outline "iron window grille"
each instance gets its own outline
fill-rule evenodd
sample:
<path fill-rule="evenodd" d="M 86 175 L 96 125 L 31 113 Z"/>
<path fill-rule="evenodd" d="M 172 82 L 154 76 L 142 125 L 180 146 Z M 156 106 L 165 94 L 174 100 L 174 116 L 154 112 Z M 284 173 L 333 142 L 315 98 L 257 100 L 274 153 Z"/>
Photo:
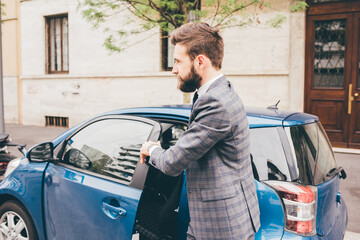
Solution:
<path fill-rule="evenodd" d="M 54 73 L 69 73 L 69 46 L 68 15 L 66 14 L 61 15 L 46 17 L 46 26 L 47 58 L 46 65 L 47 73 L 51 74 Z"/>

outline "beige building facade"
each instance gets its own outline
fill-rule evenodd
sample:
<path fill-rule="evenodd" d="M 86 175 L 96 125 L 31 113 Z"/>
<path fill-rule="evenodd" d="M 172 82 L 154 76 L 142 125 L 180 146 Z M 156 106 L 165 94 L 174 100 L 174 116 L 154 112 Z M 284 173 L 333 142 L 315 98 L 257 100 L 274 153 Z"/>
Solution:
<path fill-rule="evenodd" d="M 68 118 L 70 127 L 96 114 L 123 107 L 154 106 L 166 104 L 180 104 L 184 102 L 183 94 L 177 90 L 177 81 L 170 71 L 161 71 L 161 45 L 160 34 L 156 30 L 139 37 L 147 39 L 123 52 L 111 54 L 102 46 L 105 38 L 101 29 L 95 30 L 82 17 L 78 9 L 76 1 L 66 0 L 47 1 L 43 0 L 20 1 L 21 51 L 21 107 L 22 123 L 28 125 L 46 125 L 46 116 L 55 116 Z M 223 72 L 232 83 L 246 105 L 264 107 L 274 104 L 280 99 L 280 109 L 303 111 L 305 13 L 291 13 L 289 9 L 292 1 L 272 1 L 272 9 L 263 11 L 260 17 L 263 22 L 278 14 L 286 15 L 286 21 L 281 28 L 275 29 L 264 25 L 224 30 L 222 34 L 225 42 L 225 55 L 223 65 Z M 62 31 L 68 31 L 67 44 L 64 48 L 68 49 L 68 54 L 61 62 L 66 62 L 65 71 L 53 73 L 49 69 L 49 55 L 57 54 L 51 48 L 49 29 L 51 19 L 65 16 Z M 127 16 L 124 14 L 111 24 L 121 24 Z"/>
<path fill-rule="evenodd" d="M 177 88 L 177 81 L 170 71 L 171 57 L 164 59 L 164 41 L 161 37 L 161 31 L 157 29 L 127 39 L 129 43 L 137 43 L 119 53 L 109 53 L 103 46 L 106 36 L 101 28 L 95 29 L 83 18 L 77 1 L 69 0 L 6 0 L 6 16 L 3 16 L 3 54 L 4 74 L 5 122 L 42 126 L 51 124 L 70 127 L 94 115 L 119 108 L 188 103 L 191 96 L 185 97 Z M 225 53 L 222 71 L 231 82 L 246 106 L 265 107 L 275 104 L 280 100 L 279 109 L 284 110 L 303 111 L 319 116 L 334 146 L 347 147 L 360 147 L 360 7 L 359 0 L 308 0 L 309 8 L 302 12 L 290 12 L 290 6 L 296 1 L 290 0 L 269 0 L 272 8 L 264 8 L 258 15 L 261 24 L 239 28 L 232 28 L 221 30 L 225 43 Z M 115 28 L 120 25 L 126 28 L 133 27 L 126 24 L 130 13 L 124 12 L 102 26 Z M 286 20 L 280 28 L 267 27 L 265 23 L 276 15 L 286 16 Z"/>
<path fill-rule="evenodd" d="M 4 10 L 6 15 L 2 16 L 3 25 L 2 26 L 2 50 L 3 76 L 4 98 L 4 108 L 5 122 L 10 123 L 18 123 L 21 119 L 21 85 L 20 76 L 21 72 L 20 59 L 20 36 L 19 13 L 19 2 L 12 0 L 1 0 L 6 5 Z"/>

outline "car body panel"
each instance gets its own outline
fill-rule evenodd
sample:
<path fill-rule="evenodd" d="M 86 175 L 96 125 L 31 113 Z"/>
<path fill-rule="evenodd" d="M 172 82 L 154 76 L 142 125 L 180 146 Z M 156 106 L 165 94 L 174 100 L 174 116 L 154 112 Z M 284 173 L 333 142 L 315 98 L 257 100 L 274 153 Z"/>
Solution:
<path fill-rule="evenodd" d="M 176 230 L 176 235 L 178 238 L 178 240 L 183 239 L 185 240 L 187 237 L 186 233 L 188 228 L 188 224 L 190 220 L 187 195 L 186 182 L 186 171 L 184 171 L 183 176 L 183 185 L 179 203 L 179 210 L 177 218 L 177 222 L 178 222 Z"/>
<path fill-rule="evenodd" d="M 322 236 L 324 236 L 328 234 L 337 222 L 338 217 L 341 204 L 337 200 L 337 195 L 339 191 L 340 187 L 340 178 L 338 174 L 336 176 L 329 180 L 317 186 L 318 192 L 317 216 L 317 233 Z M 330 208 L 333 211 L 329 211 Z"/>
<path fill-rule="evenodd" d="M 284 119 L 283 124 L 284 127 L 300 125 L 307 124 L 319 121 L 318 117 L 316 117 L 316 116 L 304 113 L 293 113 Z"/>
<path fill-rule="evenodd" d="M 130 239 L 131 237 L 138 204 L 142 191 L 114 182 L 106 180 L 69 169 L 62 166 L 50 163 L 45 173 L 44 198 L 44 213 L 47 236 L 48 239 L 112 239 L 115 235 L 122 239 Z M 114 203 L 115 207 L 120 207 L 126 210 L 126 216 L 117 216 L 107 209 L 104 204 L 111 204 Z"/>
<path fill-rule="evenodd" d="M 263 239 L 270 240 L 275 240 L 280 239 L 283 234 L 284 228 L 284 217 L 282 205 L 280 198 L 274 190 L 263 183 L 258 181 L 255 181 L 260 210 L 260 219 L 261 225 L 259 231 L 255 235 L 255 240 L 259 240 Z"/>
<path fill-rule="evenodd" d="M 343 198 L 339 197 L 339 201 L 336 201 L 336 197 L 339 189 L 340 179 L 338 174 L 333 177 L 333 178 L 326 182 L 317 186 L 318 191 L 317 224 L 317 234 L 313 236 L 300 236 L 284 230 L 284 234 L 282 240 L 326 240 L 330 239 L 335 240 L 339 240 L 343 239 L 348 219 L 347 208 L 345 202 Z"/>
<path fill-rule="evenodd" d="M 43 209 L 42 202 L 42 180 L 43 176 L 47 163 L 33 163 L 29 162 L 26 158 L 23 158 L 20 163 L 17 169 L 2 181 L 0 183 L 0 196 L 4 195 L 10 195 L 22 203 L 29 212 L 33 219 L 35 225 L 38 231 L 38 235 L 40 239 L 45 239 L 45 234 L 43 230 L 43 217 L 42 213 Z"/>
<path fill-rule="evenodd" d="M 30 163 L 24 158 L 19 167 L 0 184 L 0 194 L 8 194 L 14 196 L 27 208 L 35 223 L 40 239 L 70 239 L 74 236 L 89 239 L 112 239 L 115 235 L 130 239 L 133 227 L 133 223 L 142 191 L 122 185 L 118 183 L 50 163 Z M 282 202 L 275 190 L 270 187 L 264 182 L 256 181 L 256 185 L 260 208 L 261 227 L 255 236 L 255 240 L 266 239 L 292 239 L 299 240 L 342 239 L 347 223 L 347 211 L 345 203 L 341 197 L 336 203 L 336 196 L 339 189 L 339 178 L 337 174 L 334 178 L 318 186 L 318 201 L 317 218 L 318 234 L 309 237 L 301 236 L 284 230 L 285 220 Z M 112 115 L 134 115 L 156 119 L 181 122 L 187 124 L 191 110 L 191 105 L 177 105 L 160 107 L 120 109 L 102 114 L 81 123 L 65 132 L 53 140 L 53 145 L 57 146 L 83 126 L 97 118 Z M 271 127 L 276 127 L 280 128 L 317 122 L 319 118 L 308 114 L 274 110 L 254 108 L 247 108 L 247 115 L 250 128 Z M 179 212 L 177 220 L 178 224 L 176 230 L 178 239 L 186 239 L 186 233 L 189 217 L 186 193 L 186 181 L 184 181 L 180 199 Z M 112 220 L 111 213 L 104 211 L 102 203 L 111 201 L 112 198 L 118 201 L 121 207 L 125 208 L 131 216 L 127 219 L 120 217 Z M 102 233 L 98 226 L 93 226 L 94 222 L 101 222 L 101 226 L 108 232 Z M 328 204 L 337 211 L 325 211 Z M 53 231 L 55 226 L 60 228 L 63 233 Z M 46 225 L 47 232 L 43 230 Z M 46 224 L 43 220 L 46 216 Z M 88 220 L 94 220 L 85 223 Z"/>
<path fill-rule="evenodd" d="M 328 240 L 328 238 L 324 238 L 320 236 L 316 235 L 312 236 L 304 236 L 296 235 L 292 233 L 285 231 L 284 230 L 283 238 L 282 236 L 281 240 Z M 334 238 L 334 240 L 335 240 L 338 238 Z M 339 238 L 339 240 L 341 240 L 341 238 Z"/>
<path fill-rule="evenodd" d="M 255 181 L 260 209 L 261 214 L 260 215 L 261 226 L 255 236 L 255 240 L 259 240 L 263 239 L 270 240 L 276 240 L 280 239 L 283 234 L 284 228 L 284 217 L 282 205 L 278 195 L 274 190 L 263 183 L 258 181 Z M 178 240 L 186 240 L 186 232 L 189 220 L 190 220 L 188 208 L 188 203 L 186 193 L 186 182 L 185 180 L 180 200 L 178 220 L 178 227 L 177 232 Z M 267 207 L 271 204 L 271 208 Z"/>

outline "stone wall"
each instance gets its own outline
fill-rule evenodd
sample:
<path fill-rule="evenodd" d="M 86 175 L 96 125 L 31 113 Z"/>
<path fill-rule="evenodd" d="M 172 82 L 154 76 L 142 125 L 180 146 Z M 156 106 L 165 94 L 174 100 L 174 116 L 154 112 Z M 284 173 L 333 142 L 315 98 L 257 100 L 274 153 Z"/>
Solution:
<path fill-rule="evenodd" d="M 22 112 L 24 125 L 45 125 L 45 115 L 69 117 L 70 127 L 98 113 L 123 107 L 148 106 L 167 104 L 178 104 L 183 102 L 183 95 L 176 89 L 177 81 L 170 72 L 161 72 L 160 34 L 156 29 L 136 38 L 145 40 L 123 52 L 110 54 L 102 45 L 105 37 L 100 29 L 95 30 L 82 18 L 75 1 L 71 0 L 48 1 L 44 0 L 21 1 L 22 90 L 23 100 Z M 271 9 L 266 10 L 259 15 L 262 23 L 279 13 L 288 17 L 282 28 L 274 29 L 264 25 L 223 30 L 222 34 L 225 42 L 225 55 L 223 65 L 223 71 L 247 106 L 267 107 L 281 100 L 280 109 L 303 111 L 305 13 L 289 13 L 290 1 L 273 1 Z M 69 74 L 46 74 L 45 63 L 45 16 L 68 13 L 69 25 Z M 125 14 L 108 24 L 121 24 L 127 16 Z"/>

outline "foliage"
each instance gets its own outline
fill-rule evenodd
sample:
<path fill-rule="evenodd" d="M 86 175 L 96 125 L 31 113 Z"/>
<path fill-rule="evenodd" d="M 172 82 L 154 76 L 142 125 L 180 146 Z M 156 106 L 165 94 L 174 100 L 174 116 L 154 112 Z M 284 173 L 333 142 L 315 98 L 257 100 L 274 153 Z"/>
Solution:
<path fill-rule="evenodd" d="M 120 30 L 115 30 L 105 27 L 104 30 L 107 35 L 104 46 L 111 51 L 119 52 L 130 46 L 126 41 L 130 35 L 135 35 L 146 32 L 150 34 L 155 31 L 152 29 L 161 29 L 162 32 L 167 33 L 187 22 L 195 22 L 200 20 L 208 23 L 212 26 L 222 28 L 241 27 L 260 23 L 259 11 L 272 6 L 265 0 L 164 0 L 78 0 L 78 9 L 80 9 L 84 18 L 91 23 L 94 28 L 104 27 L 108 21 L 123 13 L 130 12 L 130 16 L 119 27 Z M 279 14 L 265 23 L 276 28 L 280 27 L 282 23 L 286 21 L 286 17 Z M 307 4 L 302 1 L 296 1 L 291 7 L 291 11 L 300 11 L 306 8 Z M 165 33 L 164 37 L 168 37 Z"/>
<path fill-rule="evenodd" d="M 308 5 L 305 1 L 297 1 L 290 7 L 290 11 L 293 12 L 305 11 L 307 9 Z"/>
<path fill-rule="evenodd" d="M 278 14 L 276 16 L 270 19 L 266 22 L 267 24 L 274 28 L 280 28 L 282 24 L 286 21 L 286 17 L 284 15 Z"/>
<path fill-rule="evenodd" d="M 1 11 L 1 16 L 2 16 L 6 15 L 5 10 L 5 5 L 6 7 L 5 3 L 1 3 L 0 7 Z"/>

